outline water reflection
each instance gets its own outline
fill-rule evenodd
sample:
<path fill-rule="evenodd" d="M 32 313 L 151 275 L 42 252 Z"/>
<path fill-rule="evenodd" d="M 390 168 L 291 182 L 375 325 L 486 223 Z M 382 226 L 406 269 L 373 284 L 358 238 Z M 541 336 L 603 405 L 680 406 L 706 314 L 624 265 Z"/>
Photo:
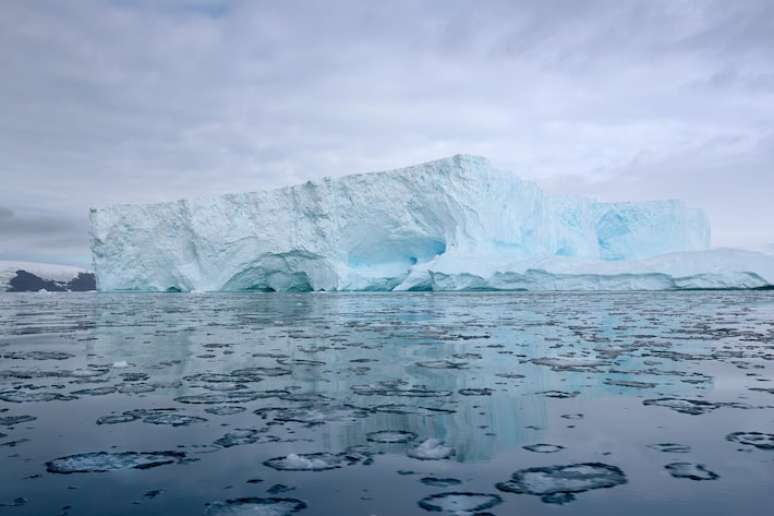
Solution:
<path fill-rule="evenodd" d="M 689 445 L 740 431 L 763 430 L 772 399 L 765 387 L 773 332 L 774 297 L 765 293 L 682 293 L 572 294 L 218 294 L 28 295 L 0 296 L 0 417 L 23 415 L 38 418 L 0 430 L 15 453 L 3 475 L 6 495 L 35 492 L 31 483 L 22 481 L 54 458 L 86 453 L 81 459 L 123 465 L 159 460 L 157 455 L 136 455 L 133 450 L 173 450 L 174 467 L 185 468 L 192 484 L 247 482 L 249 470 L 280 456 L 284 474 L 304 467 L 341 470 L 343 451 L 354 457 L 351 468 L 372 464 L 369 474 L 392 479 L 398 470 L 453 469 L 458 475 L 485 479 L 489 492 L 499 483 L 525 493 L 535 471 L 525 469 L 515 484 L 502 484 L 525 463 L 548 468 L 554 460 L 595 465 L 617 450 L 623 471 L 643 459 L 630 450 L 694 450 Z M 721 436 L 697 430 L 692 420 L 680 419 L 670 435 L 661 435 L 672 418 L 706 417 L 733 410 L 737 415 L 723 419 Z M 175 499 L 200 511 L 207 488 L 195 496 L 180 486 Z M 571 491 L 540 492 L 547 503 L 577 503 Z M 403 442 L 376 442 L 368 434 L 389 431 L 416 437 Z M 310 501 L 323 492 L 303 480 L 297 486 Z M 336 510 L 370 507 L 367 498 L 354 498 Z M 624 485 L 618 466 L 603 465 L 591 470 L 617 473 L 615 486 Z M 41 393 L 55 393 L 75 400 L 38 402 Z M 454 450 L 448 460 L 432 460 L 443 445 Z M 38 483 L 56 491 L 59 479 L 46 477 Z M 545 470 L 560 477 L 572 467 Z M 675 443 L 691 428 L 690 443 Z M 112 449 L 123 450 L 124 455 L 98 455 Z M 140 477 L 125 477 L 127 490 Z M 735 417 L 746 424 L 733 428 Z M 65 492 L 52 499 L 68 500 Z"/>

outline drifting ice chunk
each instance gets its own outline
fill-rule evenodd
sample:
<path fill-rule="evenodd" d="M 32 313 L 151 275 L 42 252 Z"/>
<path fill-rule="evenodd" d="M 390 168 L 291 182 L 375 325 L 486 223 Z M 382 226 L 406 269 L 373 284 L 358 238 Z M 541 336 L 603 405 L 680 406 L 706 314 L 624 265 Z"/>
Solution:
<path fill-rule="evenodd" d="M 431 438 L 424 441 L 416 448 L 412 449 L 407 452 L 408 456 L 420 460 L 440 460 L 447 459 L 453 455 L 455 451 L 450 447 L 446 446 L 441 440 Z"/>

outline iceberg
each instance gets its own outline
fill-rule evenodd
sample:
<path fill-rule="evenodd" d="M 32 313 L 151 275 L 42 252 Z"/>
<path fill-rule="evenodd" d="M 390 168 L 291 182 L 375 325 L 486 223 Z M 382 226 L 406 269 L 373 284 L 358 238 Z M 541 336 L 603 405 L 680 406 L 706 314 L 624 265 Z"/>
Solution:
<path fill-rule="evenodd" d="M 548 195 L 538 185 L 493 167 L 484 157 L 460 155 L 396 170 L 323 179 L 281 189 L 152 204 L 120 205 L 90 210 L 91 248 L 99 291 L 269 291 L 514 290 L 760 288 L 774 284 L 774 257 L 762 253 L 729 249 L 710 249 L 710 226 L 704 213 L 675 200 L 607 203 L 581 198 Z"/>

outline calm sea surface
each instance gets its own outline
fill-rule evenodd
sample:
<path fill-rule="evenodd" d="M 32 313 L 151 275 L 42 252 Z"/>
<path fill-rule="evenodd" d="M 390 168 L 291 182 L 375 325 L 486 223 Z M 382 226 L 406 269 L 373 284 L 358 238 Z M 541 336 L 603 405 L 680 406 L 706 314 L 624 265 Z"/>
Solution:
<path fill-rule="evenodd" d="M 774 503 L 774 292 L 540 293 L 236 294 L 0 294 L 0 515 L 404 515 L 425 513 L 523 515 L 770 515 Z"/>

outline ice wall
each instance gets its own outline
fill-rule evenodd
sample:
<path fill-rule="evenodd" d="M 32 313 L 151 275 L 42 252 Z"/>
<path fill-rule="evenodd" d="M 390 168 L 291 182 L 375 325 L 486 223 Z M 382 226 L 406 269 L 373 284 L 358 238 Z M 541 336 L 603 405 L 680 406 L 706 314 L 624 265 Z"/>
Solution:
<path fill-rule="evenodd" d="M 92 249 L 99 290 L 266 290 L 289 291 L 323 290 L 390 290 L 410 287 L 419 274 L 473 274 L 485 283 L 497 273 L 523 273 L 536 263 L 550 259 L 554 263 L 626 263 L 667 253 L 705 250 L 709 247 L 710 229 L 704 214 L 675 200 L 637 203 L 603 203 L 581 198 L 548 196 L 535 184 L 494 168 L 485 158 L 461 155 L 402 169 L 326 179 L 282 189 L 156 204 L 115 206 L 91 211 Z"/>

